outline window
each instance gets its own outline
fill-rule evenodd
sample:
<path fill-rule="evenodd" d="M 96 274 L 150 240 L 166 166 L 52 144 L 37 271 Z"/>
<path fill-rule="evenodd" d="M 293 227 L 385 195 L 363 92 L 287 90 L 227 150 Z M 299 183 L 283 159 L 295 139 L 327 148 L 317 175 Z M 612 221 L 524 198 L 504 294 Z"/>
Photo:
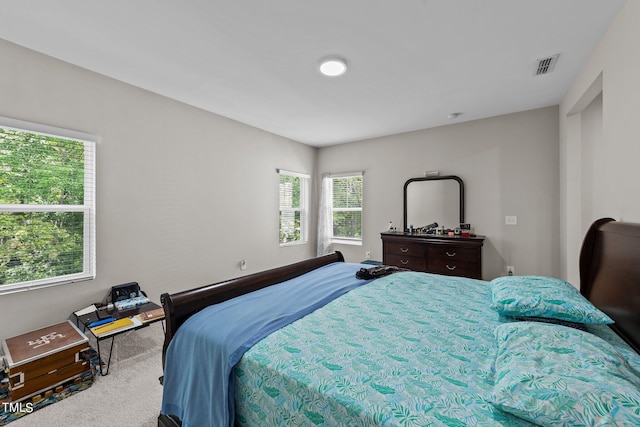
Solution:
<path fill-rule="evenodd" d="M 91 279 L 95 277 L 95 138 L 86 134 L 8 119 L 0 117 L 0 294 Z"/>
<path fill-rule="evenodd" d="M 333 241 L 340 240 L 347 240 L 343 243 L 362 241 L 362 210 L 363 188 L 363 176 L 361 172 L 356 174 L 347 174 L 339 176 L 335 175 L 331 177 L 332 183 L 332 209 Z"/>
<path fill-rule="evenodd" d="M 279 241 L 281 245 L 300 243 L 306 243 L 308 239 L 308 203 L 309 175 L 301 174 L 282 170 L 278 170 L 279 174 L 279 197 L 280 201 L 279 206 Z"/>

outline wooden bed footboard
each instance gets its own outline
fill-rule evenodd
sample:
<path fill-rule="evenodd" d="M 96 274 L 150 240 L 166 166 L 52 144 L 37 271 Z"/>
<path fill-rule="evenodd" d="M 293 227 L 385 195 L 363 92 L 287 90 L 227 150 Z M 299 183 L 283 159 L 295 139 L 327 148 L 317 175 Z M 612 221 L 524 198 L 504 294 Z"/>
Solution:
<path fill-rule="evenodd" d="M 165 340 L 163 346 L 162 361 L 164 369 L 166 352 L 169 344 L 179 327 L 192 315 L 208 306 L 288 280 L 306 273 L 323 266 L 336 262 L 344 262 L 344 257 L 339 251 L 330 254 L 241 277 L 172 294 L 165 293 L 161 295 L 161 302 L 165 313 L 166 327 Z"/>

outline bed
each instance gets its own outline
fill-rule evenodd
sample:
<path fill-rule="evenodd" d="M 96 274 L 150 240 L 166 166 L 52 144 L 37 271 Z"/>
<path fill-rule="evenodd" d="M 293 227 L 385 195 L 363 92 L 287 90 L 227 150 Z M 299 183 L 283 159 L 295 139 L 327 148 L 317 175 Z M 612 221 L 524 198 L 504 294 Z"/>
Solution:
<path fill-rule="evenodd" d="M 639 425 L 640 419 L 640 225 L 606 219 L 597 220 L 586 234 L 580 254 L 580 293 L 567 283 L 553 278 L 529 277 L 498 278 L 491 282 L 416 272 L 400 272 L 373 280 L 357 280 L 355 273 L 370 266 L 345 263 L 340 252 L 240 278 L 161 297 L 167 322 L 163 356 L 164 377 L 163 402 L 158 424 L 192 426 L 351 425 L 358 426 L 387 425 L 497 426 L 618 424 Z M 552 297 L 539 298 L 546 291 Z"/>

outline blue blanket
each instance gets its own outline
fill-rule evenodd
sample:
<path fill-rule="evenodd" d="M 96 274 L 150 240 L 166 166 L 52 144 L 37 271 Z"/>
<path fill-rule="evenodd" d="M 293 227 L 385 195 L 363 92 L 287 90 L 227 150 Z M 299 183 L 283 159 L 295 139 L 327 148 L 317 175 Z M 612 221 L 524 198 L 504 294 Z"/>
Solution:
<path fill-rule="evenodd" d="M 371 281 L 356 279 L 355 273 L 362 268 L 362 264 L 334 263 L 285 282 L 211 306 L 192 316 L 179 329 L 167 349 L 161 413 L 180 417 L 184 427 L 218 426 L 234 426 L 234 383 L 230 381 L 232 369 L 248 349 L 267 335 L 308 314 L 352 289 Z"/>

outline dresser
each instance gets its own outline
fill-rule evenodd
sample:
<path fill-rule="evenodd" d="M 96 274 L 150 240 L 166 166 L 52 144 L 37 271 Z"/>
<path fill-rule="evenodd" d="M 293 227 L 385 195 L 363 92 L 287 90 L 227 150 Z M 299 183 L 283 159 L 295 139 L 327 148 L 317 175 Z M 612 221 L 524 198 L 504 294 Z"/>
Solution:
<path fill-rule="evenodd" d="M 381 232 L 383 247 L 383 264 L 392 265 L 417 271 L 482 279 L 482 249 L 484 236 L 466 237 L 455 236 L 455 237 L 405 233 L 399 232 Z"/>

